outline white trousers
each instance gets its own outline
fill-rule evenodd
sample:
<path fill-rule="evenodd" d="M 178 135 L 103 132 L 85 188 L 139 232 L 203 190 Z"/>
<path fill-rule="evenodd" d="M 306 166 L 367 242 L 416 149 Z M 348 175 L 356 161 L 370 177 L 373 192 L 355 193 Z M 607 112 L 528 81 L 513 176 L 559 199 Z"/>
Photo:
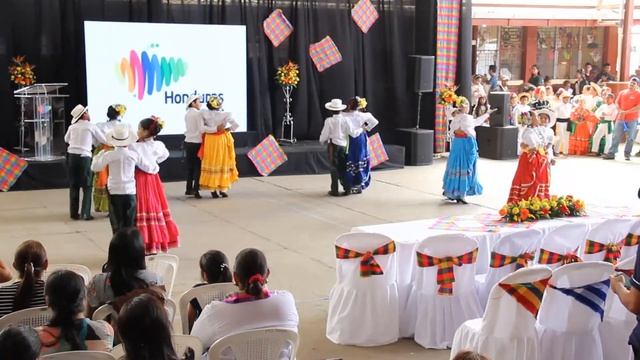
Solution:
<path fill-rule="evenodd" d="M 557 139 L 555 148 L 557 153 L 561 153 L 567 155 L 569 150 L 569 145 L 570 133 L 567 128 L 569 123 L 561 122 L 556 122 L 555 127 L 556 125 L 556 133 Z"/>
<path fill-rule="evenodd" d="M 591 152 L 599 152 L 599 147 L 602 137 L 605 137 L 605 147 L 603 153 L 607 153 L 611 145 L 613 133 L 608 133 L 609 125 L 607 124 L 598 124 L 598 125 L 593 136 Z M 610 127 L 613 128 L 613 123 Z"/>

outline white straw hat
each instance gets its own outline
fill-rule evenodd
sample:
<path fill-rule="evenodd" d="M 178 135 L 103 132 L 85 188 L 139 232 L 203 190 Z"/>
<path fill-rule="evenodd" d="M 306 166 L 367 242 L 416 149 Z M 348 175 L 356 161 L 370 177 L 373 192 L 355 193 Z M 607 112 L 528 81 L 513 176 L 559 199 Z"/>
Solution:
<path fill-rule="evenodd" d="M 554 126 L 556 122 L 556 116 L 555 112 L 549 109 L 542 109 L 535 111 L 538 116 L 541 114 L 544 114 L 548 116 L 549 118 L 549 123 L 546 124 L 546 127 L 550 128 Z"/>
<path fill-rule="evenodd" d="M 136 133 L 127 125 L 123 124 L 118 124 L 110 131 L 106 135 L 106 139 L 109 145 L 114 146 L 127 146 L 131 144 L 136 142 L 138 138 Z"/>
<path fill-rule="evenodd" d="M 325 104 L 325 108 L 329 110 L 336 111 L 340 111 L 345 110 L 347 106 L 343 104 L 341 99 L 332 99 L 331 101 Z"/>
<path fill-rule="evenodd" d="M 190 105 L 196 100 L 200 98 L 200 96 L 198 95 L 191 95 L 188 99 L 186 103 L 186 109 L 189 109 Z"/>
<path fill-rule="evenodd" d="M 71 112 L 72 117 L 73 117 L 71 122 L 72 124 L 78 121 L 82 115 L 88 111 L 88 107 L 86 107 L 80 104 L 77 104 Z"/>

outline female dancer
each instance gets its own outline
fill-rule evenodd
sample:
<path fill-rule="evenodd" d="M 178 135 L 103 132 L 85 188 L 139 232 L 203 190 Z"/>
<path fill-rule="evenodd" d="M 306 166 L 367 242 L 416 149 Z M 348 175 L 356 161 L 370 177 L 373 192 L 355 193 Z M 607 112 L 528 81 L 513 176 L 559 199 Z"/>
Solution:
<path fill-rule="evenodd" d="M 107 167 L 100 172 L 94 173 L 93 182 L 93 186 L 94 190 L 93 194 L 94 208 L 95 212 L 109 212 L 109 198 L 107 190 L 107 183 L 109 171 Z M 103 136 L 108 132 L 114 129 L 115 125 L 120 123 L 126 111 L 126 106 L 119 104 L 109 105 L 107 112 L 108 121 L 96 124 L 96 127 L 102 132 Z M 112 149 L 108 144 L 99 144 L 94 150 L 94 156 L 103 150 Z"/>
<path fill-rule="evenodd" d="M 367 99 L 356 97 L 349 101 L 347 109 L 343 114 L 347 119 L 349 123 L 350 131 L 348 151 L 346 159 L 346 171 L 344 176 L 345 186 L 351 189 L 351 193 L 359 194 L 370 185 L 370 156 L 368 146 L 368 140 L 367 131 L 369 131 L 378 124 L 378 120 L 373 117 L 370 113 L 366 112 Z"/>
<path fill-rule="evenodd" d="M 593 132 L 598 120 L 587 105 L 587 101 L 584 97 L 577 100 L 577 107 L 574 108 L 570 116 L 569 130 L 571 134 L 569 142 L 569 155 L 586 155 L 589 150 L 589 143 Z"/>

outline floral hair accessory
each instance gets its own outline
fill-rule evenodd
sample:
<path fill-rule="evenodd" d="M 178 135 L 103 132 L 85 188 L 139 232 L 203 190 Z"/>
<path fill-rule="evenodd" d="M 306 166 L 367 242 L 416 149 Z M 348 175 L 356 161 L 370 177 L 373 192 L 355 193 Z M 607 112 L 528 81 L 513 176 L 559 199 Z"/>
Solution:
<path fill-rule="evenodd" d="M 121 104 L 117 104 L 113 105 L 114 108 L 119 115 L 119 116 L 123 117 L 127 110 L 127 109 L 125 105 Z"/>
<path fill-rule="evenodd" d="M 362 98 L 358 97 L 357 99 L 358 105 L 358 109 L 364 109 L 366 108 L 368 104 L 366 98 Z"/>
<path fill-rule="evenodd" d="M 157 125 L 157 126 L 160 130 L 164 128 L 165 122 L 164 120 L 157 116 L 153 115 L 150 118 L 154 120 Z"/>
<path fill-rule="evenodd" d="M 218 96 L 213 96 L 208 99 L 208 104 L 213 108 L 217 110 L 219 110 L 222 108 L 223 100 Z"/>

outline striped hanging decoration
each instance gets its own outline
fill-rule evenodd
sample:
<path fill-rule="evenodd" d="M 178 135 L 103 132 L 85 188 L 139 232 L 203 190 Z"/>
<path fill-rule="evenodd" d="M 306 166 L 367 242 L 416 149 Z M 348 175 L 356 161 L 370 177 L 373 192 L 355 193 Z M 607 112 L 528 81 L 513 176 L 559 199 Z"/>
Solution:
<path fill-rule="evenodd" d="M 436 84 L 438 90 L 449 84 L 455 84 L 459 30 L 459 20 L 460 16 L 461 0 L 439 0 L 437 7 L 437 28 L 436 71 Z M 447 120 L 444 106 L 436 104 L 435 125 L 435 153 L 441 153 L 446 151 L 446 140 Z"/>

